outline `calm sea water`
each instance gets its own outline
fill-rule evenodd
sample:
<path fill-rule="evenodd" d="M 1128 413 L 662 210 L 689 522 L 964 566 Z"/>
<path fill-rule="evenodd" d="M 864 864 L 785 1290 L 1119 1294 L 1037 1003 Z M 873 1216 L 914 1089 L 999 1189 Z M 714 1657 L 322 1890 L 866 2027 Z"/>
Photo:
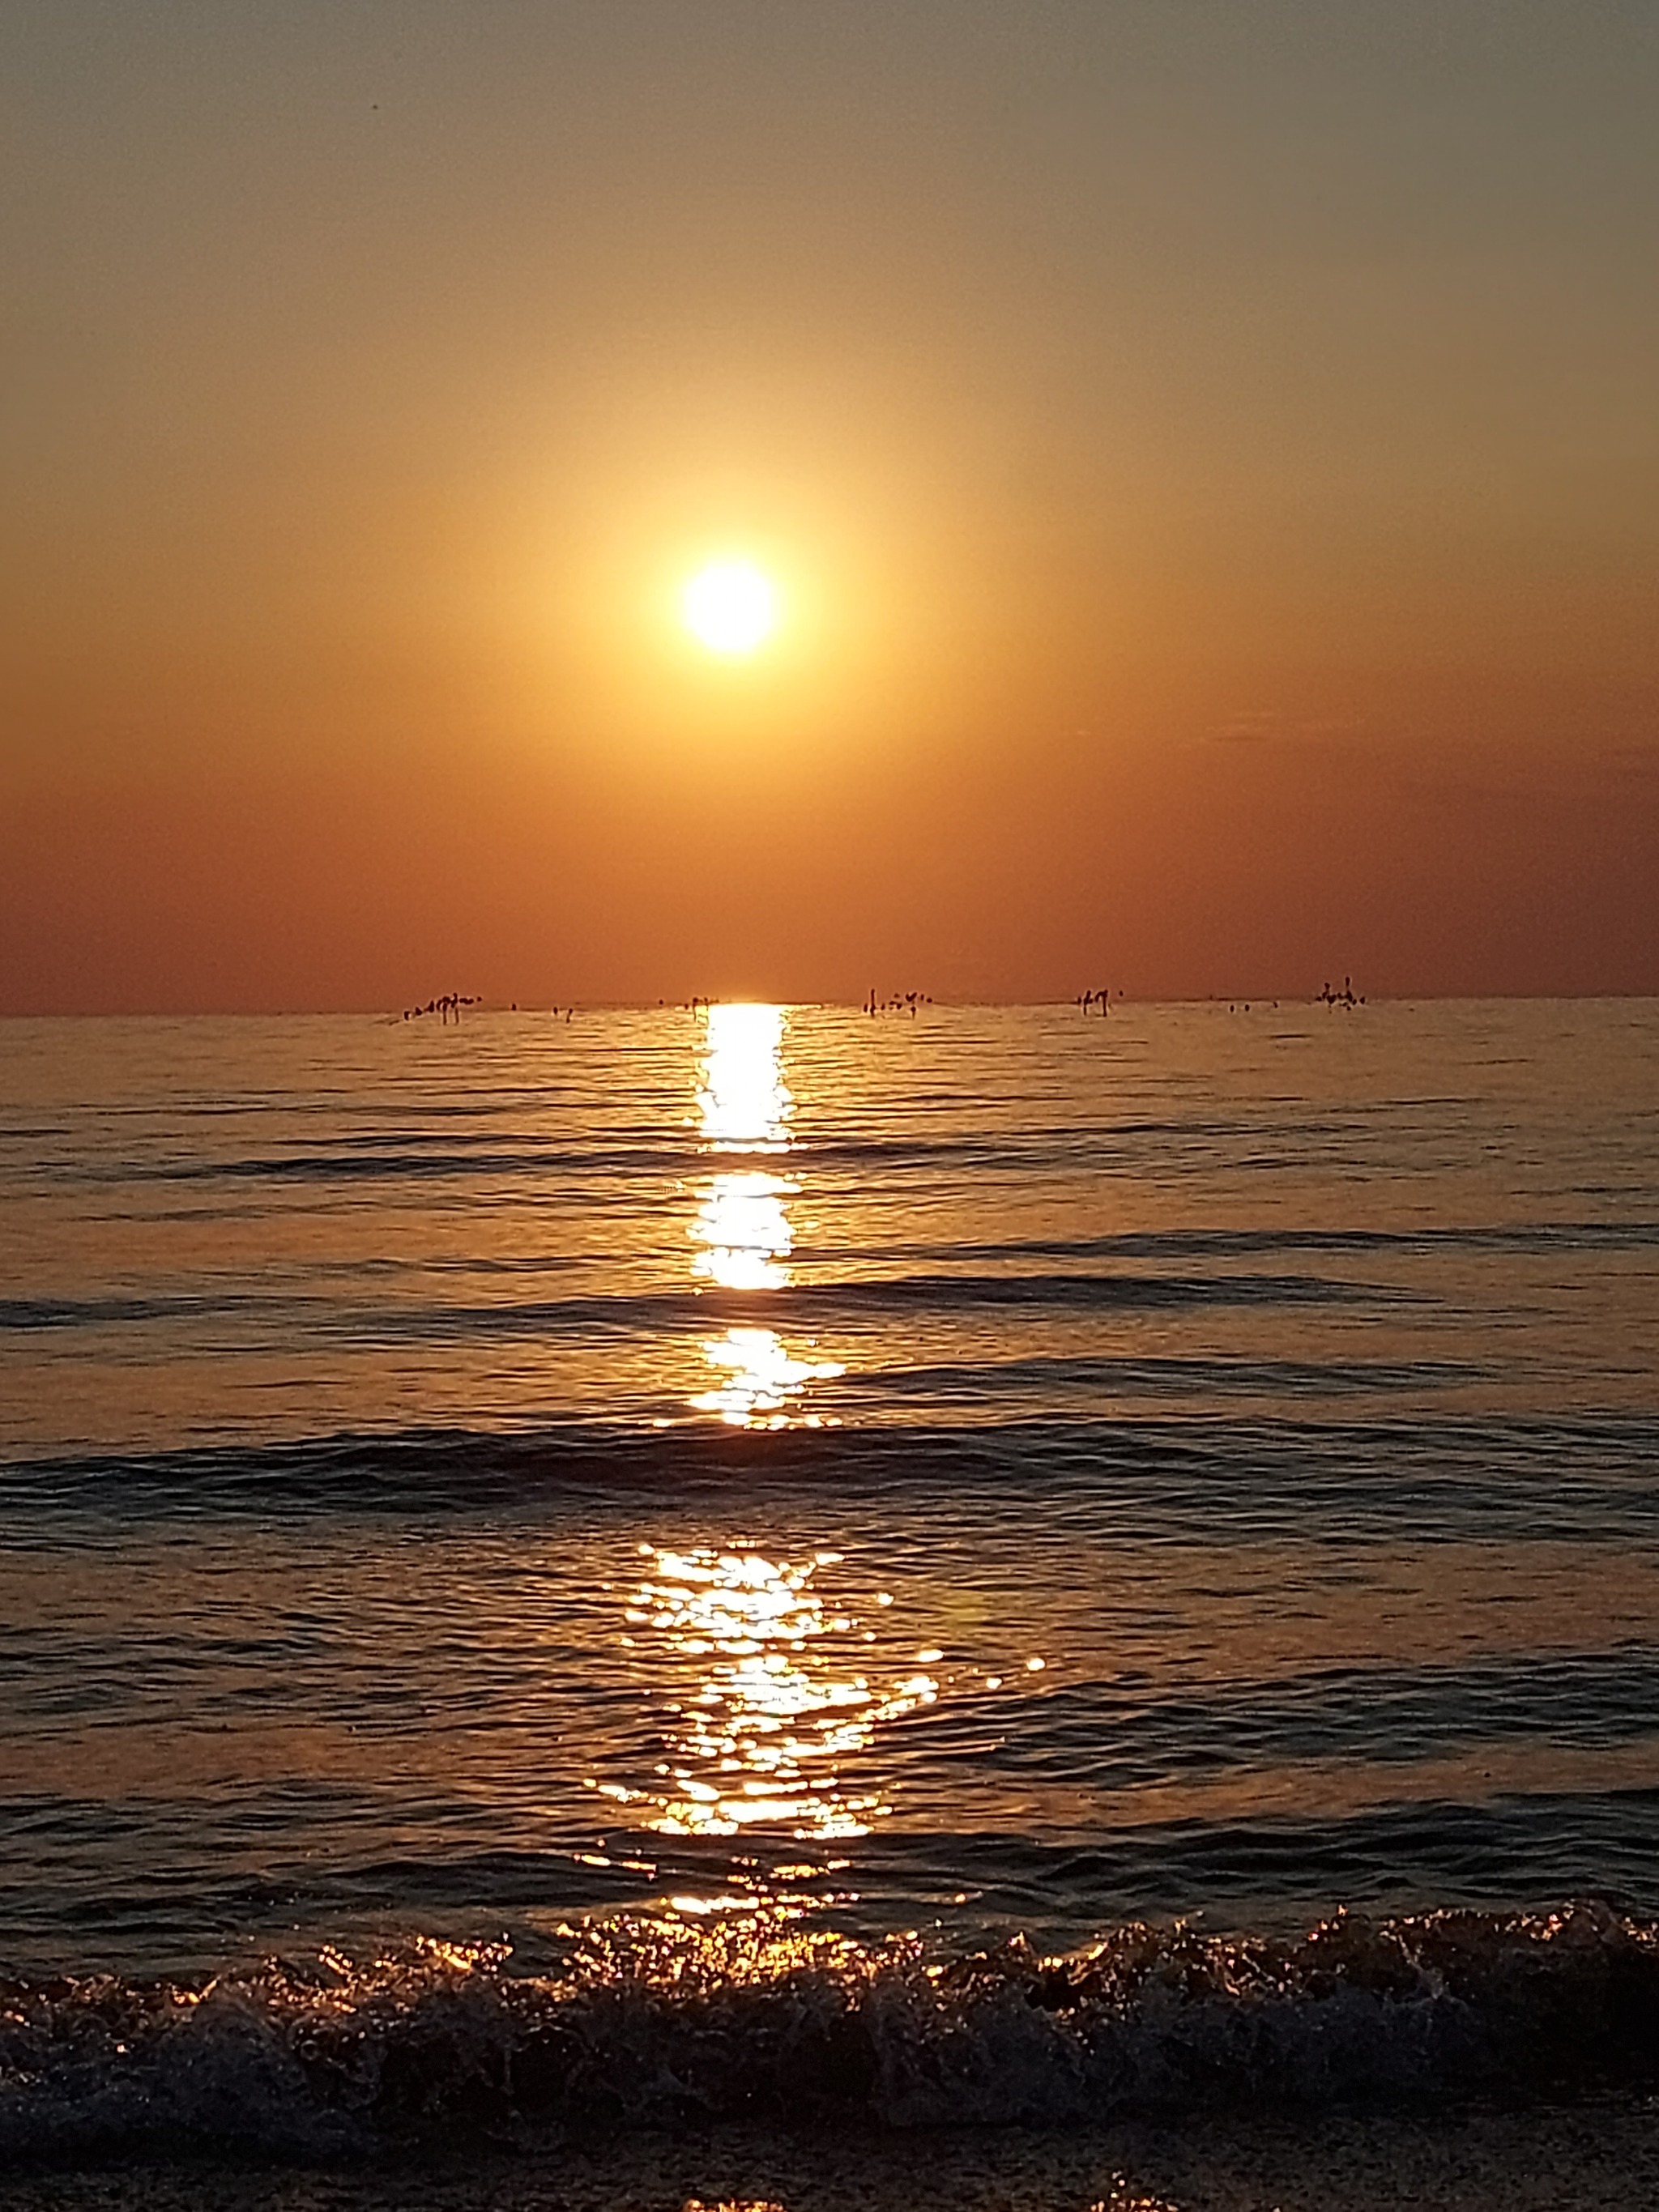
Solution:
<path fill-rule="evenodd" d="M 623 1989 L 793 1990 L 817 1975 L 836 2020 L 885 1988 L 933 2055 L 908 2089 L 890 2021 L 872 2061 L 885 2117 L 933 2116 L 942 2063 L 916 2012 L 1018 1930 L 1039 1953 L 1097 1940 L 1121 1966 L 1127 1922 L 1193 1917 L 1284 1942 L 1338 1909 L 1387 1917 L 1473 1907 L 1500 1948 L 1515 1915 L 1575 1895 L 1659 1916 L 1659 1009 L 1653 1002 L 922 1009 L 913 1019 L 829 1008 L 0 1024 L 0 2131 L 120 2130 L 126 2091 L 190 2125 L 162 2094 L 207 1976 L 254 2010 L 288 2063 L 318 2034 L 319 2008 L 384 2056 L 386 2024 L 479 1989 L 521 2041 L 525 1996 L 591 2008 Z M 1106 2016 L 1033 1995 L 1024 1953 L 1002 1950 L 994 2004 L 1069 2042 L 1013 2112 L 1049 2109 Z"/>

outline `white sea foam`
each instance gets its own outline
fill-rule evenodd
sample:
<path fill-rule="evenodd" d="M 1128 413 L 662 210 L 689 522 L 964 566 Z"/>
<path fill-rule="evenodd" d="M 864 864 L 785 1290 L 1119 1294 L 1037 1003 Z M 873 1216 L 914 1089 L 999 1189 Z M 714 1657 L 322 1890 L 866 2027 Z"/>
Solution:
<path fill-rule="evenodd" d="M 519 1976 L 501 1952 L 422 1942 L 368 1961 L 328 1954 L 304 1966 L 272 1961 L 195 1985 L 110 1978 L 6 1985 L 0 1994 L 0 2148 L 11 2156 L 58 2157 L 185 2146 L 308 2157 L 525 2125 L 611 2133 L 738 2118 L 903 2128 L 1008 2124 L 1088 2124 L 1132 2113 L 1207 2113 L 1245 2105 L 1323 2109 L 1368 2101 L 1413 2106 L 1472 2094 L 1568 2095 L 1659 2081 L 1659 1931 L 1591 1904 L 1537 1917 L 1445 1914 L 1377 1923 L 1343 1916 L 1293 1943 L 1131 1925 L 1076 1955 L 1045 1960 L 1018 1940 L 994 1952 L 946 1960 L 901 1941 L 873 1948 L 780 1929 L 626 1922 L 573 1932 L 558 1972 Z"/>

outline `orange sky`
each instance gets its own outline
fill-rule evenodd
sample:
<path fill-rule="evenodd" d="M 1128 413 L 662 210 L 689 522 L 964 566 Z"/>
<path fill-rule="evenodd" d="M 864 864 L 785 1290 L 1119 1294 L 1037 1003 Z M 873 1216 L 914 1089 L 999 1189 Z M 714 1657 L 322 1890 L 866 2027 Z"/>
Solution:
<path fill-rule="evenodd" d="M 0 33 L 7 501 L 0 525 L 0 1010 L 396 1006 L 452 987 L 504 1002 L 717 994 L 1065 996 L 1107 980 L 1136 994 L 1304 993 L 1346 971 L 1373 992 L 1659 991 L 1659 24 L 1616 0 L 1399 0 L 1384 9 L 1303 0 L 838 0 L 783 9 L 774 0 L 14 0 Z M 743 550 L 778 579 L 787 620 L 749 662 L 713 661 L 676 624 L 676 588 L 702 556 Z"/>

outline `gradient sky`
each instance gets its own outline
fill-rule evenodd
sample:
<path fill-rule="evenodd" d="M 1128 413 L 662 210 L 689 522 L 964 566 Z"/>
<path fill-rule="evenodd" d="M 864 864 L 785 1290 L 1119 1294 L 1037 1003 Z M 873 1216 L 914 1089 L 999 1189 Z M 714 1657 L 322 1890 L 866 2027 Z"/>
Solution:
<path fill-rule="evenodd" d="M 1305 993 L 1346 972 L 1376 994 L 1659 989 L 1659 7 L 1615 0 L 10 0 L 0 26 L 0 313 L 5 318 L 0 704 L 0 1007 L 11 1012 L 396 1006 L 450 988 L 524 1002 L 714 994 L 859 997 L 871 983 L 954 997 Z M 738 550 L 776 577 L 788 617 L 774 645 L 740 665 L 712 660 L 675 622 L 676 586 L 704 555 Z"/>

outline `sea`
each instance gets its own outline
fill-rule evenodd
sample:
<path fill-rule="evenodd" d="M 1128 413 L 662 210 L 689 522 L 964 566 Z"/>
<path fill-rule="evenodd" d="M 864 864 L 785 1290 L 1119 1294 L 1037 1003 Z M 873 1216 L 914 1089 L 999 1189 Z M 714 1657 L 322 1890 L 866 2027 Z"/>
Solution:
<path fill-rule="evenodd" d="M 671 2130 L 746 2115 L 858 2130 L 1590 2094 L 1659 2083 L 1659 1001 L 1382 1002 L 842 1006 L 733 1004 L 277 1018 L 10 1020 L 0 1024 L 0 2157 L 70 2159 L 177 2148 L 310 2160 L 538 2127 Z"/>

